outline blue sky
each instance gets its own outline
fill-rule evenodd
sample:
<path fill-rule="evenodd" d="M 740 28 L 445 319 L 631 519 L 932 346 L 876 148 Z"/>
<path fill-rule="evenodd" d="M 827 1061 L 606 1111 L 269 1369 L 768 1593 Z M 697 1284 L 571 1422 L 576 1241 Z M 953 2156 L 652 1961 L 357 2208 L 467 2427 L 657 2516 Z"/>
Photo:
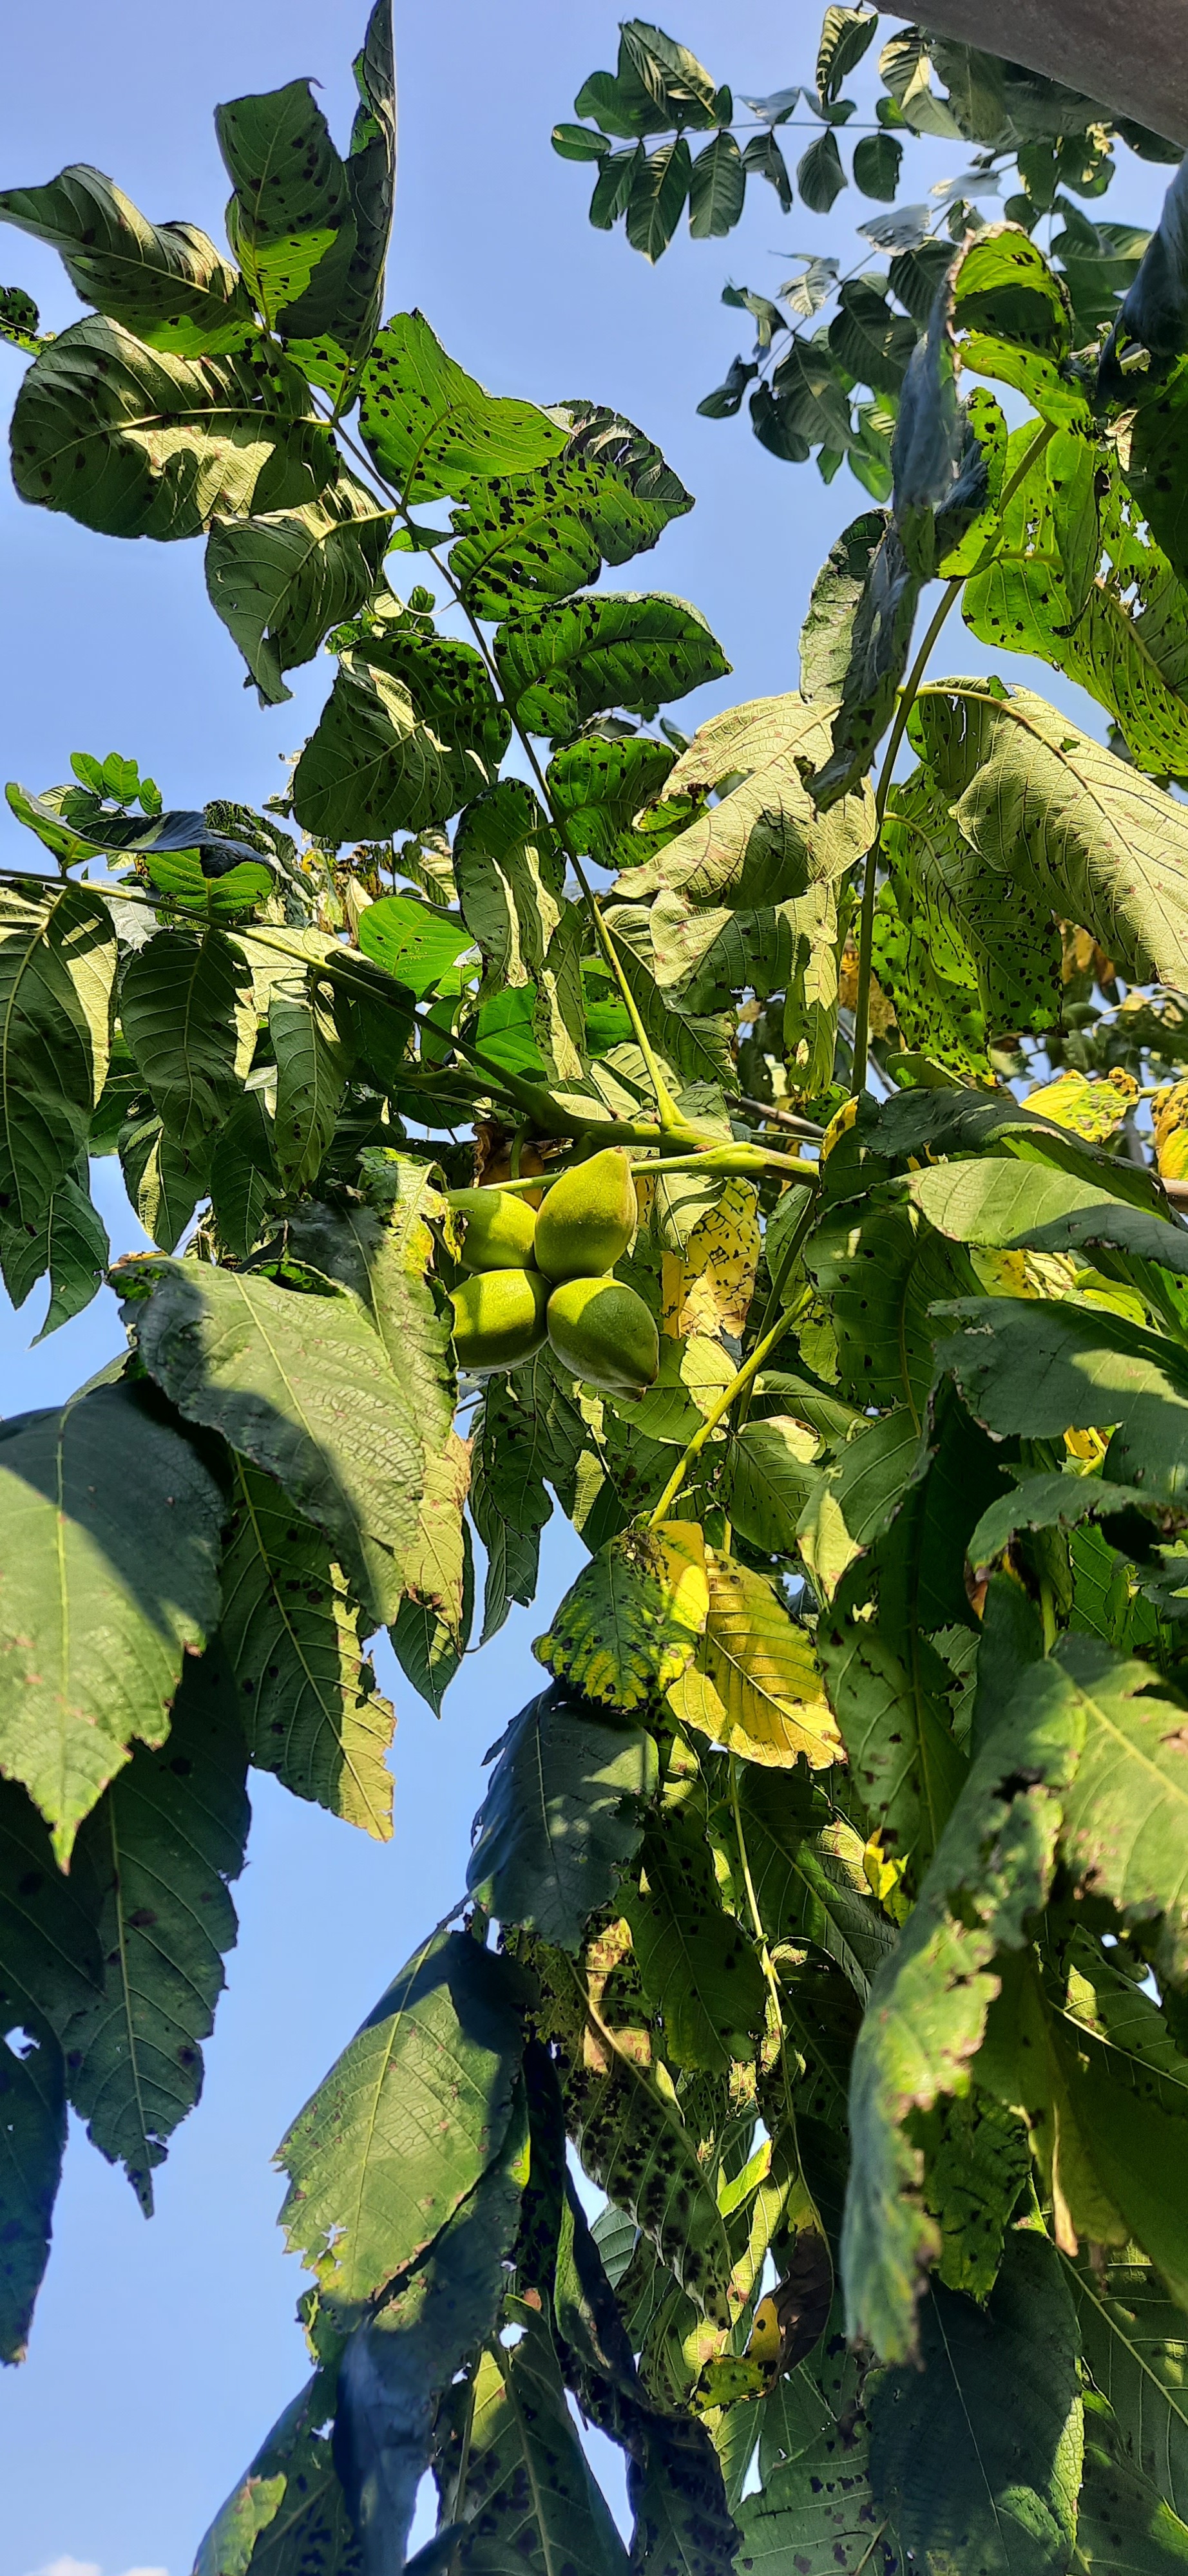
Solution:
<path fill-rule="evenodd" d="M 383 1848 L 257 1780 L 249 1866 L 236 1891 L 241 1933 L 207 2061 L 206 2092 L 159 2177 L 157 2218 L 146 2227 L 123 2179 L 74 2138 L 29 2362 L 0 2381 L 1 2576 L 185 2576 L 202 2530 L 305 2370 L 292 2310 L 302 2280 L 274 2225 L 281 2189 L 270 2155 L 289 2121 L 411 1946 L 460 1890 L 483 1752 L 537 1684 L 529 1647 L 544 1615 L 523 1613 L 462 1673 L 439 1726 L 380 1654 L 399 1712 L 395 1841 Z M 852 225 L 872 209 L 848 190 L 830 217 L 780 216 L 772 193 L 753 187 L 744 225 L 728 244 L 677 243 L 657 271 L 585 223 L 589 174 L 553 156 L 547 134 L 590 69 L 615 59 L 611 8 L 439 0 L 399 16 L 400 174 L 388 307 L 420 304 L 451 351 L 494 389 L 547 400 L 582 394 L 616 405 L 657 438 L 699 502 L 630 579 L 686 593 L 706 611 L 735 667 L 733 679 L 684 703 L 689 716 L 796 684 L 796 637 L 812 576 L 838 528 L 864 504 L 845 471 L 832 489 L 765 456 L 744 425 L 701 421 L 694 407 L 742 343 L 739 316 L 716 301 L 727 276 L 771 290 L 797 250 L 852 250 Z M 133 753 L 175 804 L 269 794 L 327 691 L 325 663 L 295 677 L 293 704 L 262 715 L 204 595 L 198 546 L 120 545 L 18 504 L 3 477 L 0 510 L 6 601 L 0 717 L 0 768 L 37 789 L 65 777 L 71 750 Z M 63 0 L 53 12 L 21 9 L 7 26 L 0 145 L 1 184 L 41 182 L 73 158 L 111 171 L 152 218 L 189 217 L 219 237 L 226 186 L 210 124 L 214 101 L 311 73 L 340 136 L 350 120 L 350 58 L 362 34 L 363 0 L 205 0 L 201 11 L 130 0 L 105 11 Z M 811 77 L 820 12 L 752 0 L 686 0 L 669 22 L 739 94 Z M 121 1343 L 114 1303 L 106 1293 L 83 1319 L 30 1352 L 41 1301 L 0 1318 L 0 1412 L 58 1400 Z M 63 327 L 79 311 L 54 256 L 10 232 L 0 236 L 0 276 L 37 294 L 47 327 Z M 1162 174 L 1139 169 L 1118 182 L 1103 213 L 1152 220 Z M 553 1525 L 542 1552 L 542 1612 L 555 1600 L 575 1558 L 574 1542 Z M 141 1239 L 109 1162 L 99 1181 L 116 1251 Z M 913 195 L 962 166 L 959 146 L 923 145 Z M 943 666 L 985 669 L 985 656 L 958 631 Z M 0 857 L 20 864 L 31 847 L 4 812 Z M 0 398 L 12 400 L 21 361 L 0 349 Z M 1076 701 L 1038 672 L 1048 695 Z"/>

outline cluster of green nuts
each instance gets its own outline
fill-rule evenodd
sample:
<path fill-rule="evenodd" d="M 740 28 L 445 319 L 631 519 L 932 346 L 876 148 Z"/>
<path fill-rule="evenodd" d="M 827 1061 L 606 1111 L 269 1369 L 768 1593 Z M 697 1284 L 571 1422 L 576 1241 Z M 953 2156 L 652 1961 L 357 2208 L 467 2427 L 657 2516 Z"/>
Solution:
<path fill-rule="evenodd" d="M 538 1212 L 524 1196 L 494 1186 L 451 1193 L 451 1207 L 466 1219 L 461 1261 L 468 1275 L 453 1294 L 455 1351 L 459 1367 L 473 1374 L 517 1367 L 547 1341 L 575 1377 L 600 1392 L 637 1399 L 655 1382 L 660 1362 L 656 1323 L 636 1291 L 610 1274 L 632 1239 L 638 1218 L 635 1185 L 628 1157 L 621 1149 L 606 1149 L 566 1172 L 549 1187 Z"/>

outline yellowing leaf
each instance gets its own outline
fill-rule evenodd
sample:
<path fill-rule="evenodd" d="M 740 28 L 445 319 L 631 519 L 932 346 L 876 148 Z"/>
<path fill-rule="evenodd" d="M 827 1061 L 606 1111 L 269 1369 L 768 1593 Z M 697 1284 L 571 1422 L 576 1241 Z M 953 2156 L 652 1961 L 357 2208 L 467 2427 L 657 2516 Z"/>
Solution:
<path fill-rule="evenodd" d="M 1106 1143 L 1117 1133 L 1139 1093 L 1134 1077 L 1117 1067 L 1099 1081 L 1092 1081 L 1072 1068 L 1062 1071 L 1053 1082 L 1027 1095 L 1026 1108 L 1045 1118 L 1089 1142 Z"/>
<path fill-rule="evenodd" d="M 698 1219 L 680 1256 L 666 1253 L 663 1262 L 663 1331 L 674 1336 L 741 1334 L 750 1304 L 761 1245 L 756 1189 L 745 1180 L 729 1179 L 717 1204 Z"/>
<path fill-rule="evenodd" d="M 1153 1105 L 1153 1121 L 1157 1163 L 1162 1179 L 1188 1180 L 1188 1081 L 1179 1083 L 1160 1093 Z"/>
<path fill-rule="evenodd" d="M 628 1529 L 596 1554 L 564 1598 L 547 1633 L 535 1642 L 533 1651 L 546 1668 L 597 1704 L 628 1713 L 655 1704 L 686 1667 L 707 1615 L 709 1595 L 702 1531 L 695 1523 L 674 1522 L 652 1532 Z"/>
<path fill-rule="evenodd" d="M 803 1754 L 812 1768 L 823 1768 L 842 1757 L 840 1736 L 826 1698 L 810 1640 L 792 1621 L 768 1579 L 730 1560 L 714 1563 L 709 1576 L 709 1610 L 705 1633 L 693 1664 L 668 1692 L 669 1705 L 677 1719 L 714 1738 L 745 1758 L 771 1767 L 790 1767 Z"/>

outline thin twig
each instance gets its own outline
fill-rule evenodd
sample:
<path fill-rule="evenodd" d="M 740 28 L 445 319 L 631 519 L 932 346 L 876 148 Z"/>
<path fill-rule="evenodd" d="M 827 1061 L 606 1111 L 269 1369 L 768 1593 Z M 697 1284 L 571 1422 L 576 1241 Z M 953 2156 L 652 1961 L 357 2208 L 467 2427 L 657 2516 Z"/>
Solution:
<path fill-rule="evenodd" d="M 759 1118 L 765 1123 L 774 1124 L 809 1141 L 820 1139 L 826 1131 L 821 1125 L 799 1114 L 738 1094 L 738 1104 L 742 1109 Z"/>
<path fill-rule="evenodd" d="M 858 981 L 855 1005 L 851 1094 L 859 1098 L 866 1087 L 869 1037 L 869 1003 L 877 877 L 887 805 L 893 780 L 893 769 L 928 661 L 941 630 L 966 581 L 992 561 L 1000 540 L 997 534 L 989 540 L 971 573 L 954 576 L 948 581 L 897 702 L 896 711 L 875 794 L 875 833 L 866 858 L 859 931 Z M 996 506 L 999 519 L 1055 432 L 1052 425 L 1043 422 L 1003 489 Z"/>

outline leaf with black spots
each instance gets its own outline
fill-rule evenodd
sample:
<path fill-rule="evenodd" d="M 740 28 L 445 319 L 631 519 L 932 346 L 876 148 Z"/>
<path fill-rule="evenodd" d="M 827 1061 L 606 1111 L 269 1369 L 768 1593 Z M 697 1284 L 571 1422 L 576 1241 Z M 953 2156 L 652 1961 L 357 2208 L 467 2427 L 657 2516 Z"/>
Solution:
<path fill-rule="evenodd" d="M 228 1885 L 243 1866 L 250 1813 L 245 1792 L 247 1757 L 230 1668 L 217 1644 L 198 1661 L 188 1660 L 173 1711 L 168 1739 L 159 1750 L 138 1749 L 81 1830 L 80 1841 L 99 1892 L 98 1931 L 103 1960 L 103 1992 L 74 2012 L 63 2036 L 70 2099 L 105 2157 L 123 2163 L 146 2215 L 153 2207 L 152 2169 L 165 2157 L 169 2136 L 199 2098 L 202 2082 L 201 2042 L 211 2034 L 216 2002 L 225 1982 L 222 1955 L 234 1945 L 238 1932 Z"/>

